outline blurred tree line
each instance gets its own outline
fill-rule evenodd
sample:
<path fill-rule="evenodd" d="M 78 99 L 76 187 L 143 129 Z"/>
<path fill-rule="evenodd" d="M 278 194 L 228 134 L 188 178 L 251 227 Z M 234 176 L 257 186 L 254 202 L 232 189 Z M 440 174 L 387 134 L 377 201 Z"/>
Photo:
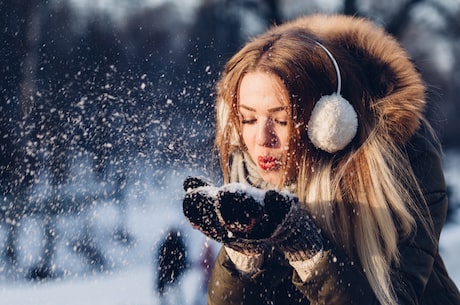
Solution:
<path fill-rule="evenodd" d="M 201 167 L 209 158 L 212 141 L 213 107 L 213 85 L 224 63 L 248 37 L 266 29 L 270 25 L 304 14 L 319 12 L 335 12 L 368 17 L 381 24 L 406 46 L 430 87 L 429 101 L 436 106 L 431 114 L 441 129 L 443 143 L 448 147 L 460 147 L 460 136 L 457 121 L 460 117 L 460 106 L 456 99 L 460 94 L 459 52 L 460 48 L 460 5 L 459 1 L 415 0 L 396 1 L 346 0 L 327 5 L 319 1 L 281 0 L 198 0 L 191 12 L 185 12 L 180 1 L 166 1 L 137 10 L 126 10 L 121 18 L 112 15 L 110 10 L 87 10 L 84 15 L 68 0 L 0 0 L 0 55 L 1 95 L 0 139 L 1 219 L 11 219 L 19 215 L 50 208 L 50 204 L 34 205 L 29 199 L 35 185 L 41 176 L 46 176 L 55 194 L 59 194 L 59 187 L 71 181 L 70 167 L 84 156 L 92 160 L 92 169 L 99 178 L 115 185 L 128 176 L 134 175 L 138 165 L 151 168 L 174 166 Z M 141 5 L 143 0 L 131 1 L 132 7 Z M 114 6 L 124 1 L 111 1 Z M 58 213 L 62 206 L 53 209 Z"/>

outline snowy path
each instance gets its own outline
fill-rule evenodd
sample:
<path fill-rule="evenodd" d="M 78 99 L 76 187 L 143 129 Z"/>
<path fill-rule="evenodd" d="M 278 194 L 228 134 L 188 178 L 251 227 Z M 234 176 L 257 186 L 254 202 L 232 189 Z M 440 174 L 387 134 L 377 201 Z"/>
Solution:
<path fill-rule="evenodd" d="M 74 305 L 89 304 L 100 305 L 117 305 L 128 304 L 147 305 L 154 304 L 154 298 L 151 287 L 152 283 L 151 274 L 144 268 L 138 268 L 133 269 L 129 269 L 109 275 L 97 275 L 87 278 L 69 280 L 51 281 L 38 284 L 28 283 L 16 283 L 11 286 L 6 286 L 0 287 L 0 298 L 2 304 L 9 305 Z"/>

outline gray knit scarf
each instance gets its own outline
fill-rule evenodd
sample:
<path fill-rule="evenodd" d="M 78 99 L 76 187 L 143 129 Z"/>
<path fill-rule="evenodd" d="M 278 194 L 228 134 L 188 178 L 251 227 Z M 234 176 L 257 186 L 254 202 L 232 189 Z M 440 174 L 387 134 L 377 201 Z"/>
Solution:
<path fill-rule="evenodd" d="M 231 156 L 230 163 L 230 183 L 241 183 L 248 184 L 255 187 L 263 189 L 271 188 L 272 186 L 263 180 L 258 173 L 257 166 L 247 152 L 239 151 L 234 151 Z"/>

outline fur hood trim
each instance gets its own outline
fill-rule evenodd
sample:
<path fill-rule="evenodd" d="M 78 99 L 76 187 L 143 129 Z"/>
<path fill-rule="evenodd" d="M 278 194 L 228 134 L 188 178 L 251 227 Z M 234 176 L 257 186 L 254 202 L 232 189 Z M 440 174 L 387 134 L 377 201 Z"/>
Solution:
<path fill-rule="evenodd" d="M 425 87 L 420 75 L 416 70 L 407 53 L 393 37 L 387 33 L 380 27 L 365 19 L 342 15 L 327 15 L 318 14 L 308 16 L 280 25 L 278 29 L 285 27 L 299 26 L 310 32 L 329 45 L 334 45 L 334 49 L 346 52 L 358 63 L 364 67 L 365 75 L 372 87 L 370 88 L 371 104 L 366 106 L 376 115 L 377 131 L 388 132 L 396 143 L 405 143 L 413 136 L 419 127 L 426 107 L 425 96 Z"/>

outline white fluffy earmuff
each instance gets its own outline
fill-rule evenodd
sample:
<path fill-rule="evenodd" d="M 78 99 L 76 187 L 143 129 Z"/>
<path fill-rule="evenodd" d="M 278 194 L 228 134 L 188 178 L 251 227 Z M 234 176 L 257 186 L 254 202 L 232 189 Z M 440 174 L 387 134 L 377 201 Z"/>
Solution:
<path fill-rule="evenodd" d="M 341 85 L 341 77 L 339 68 L 335 59 L 328 49 L 319 42 L 313 41 L 318 45 L 326 52 L 334 65 L 337 75 L 337 92 L 330 95 L 322 96 L 316 103 L 311 113 L 308 125 L 308 135 L 312 143 L 316 147 L 329 153 L 334 153 L 343 149 L 353 140 L 357 132 L 358 122 L 357 113 L 351 104 L 340 95 Z"/>

